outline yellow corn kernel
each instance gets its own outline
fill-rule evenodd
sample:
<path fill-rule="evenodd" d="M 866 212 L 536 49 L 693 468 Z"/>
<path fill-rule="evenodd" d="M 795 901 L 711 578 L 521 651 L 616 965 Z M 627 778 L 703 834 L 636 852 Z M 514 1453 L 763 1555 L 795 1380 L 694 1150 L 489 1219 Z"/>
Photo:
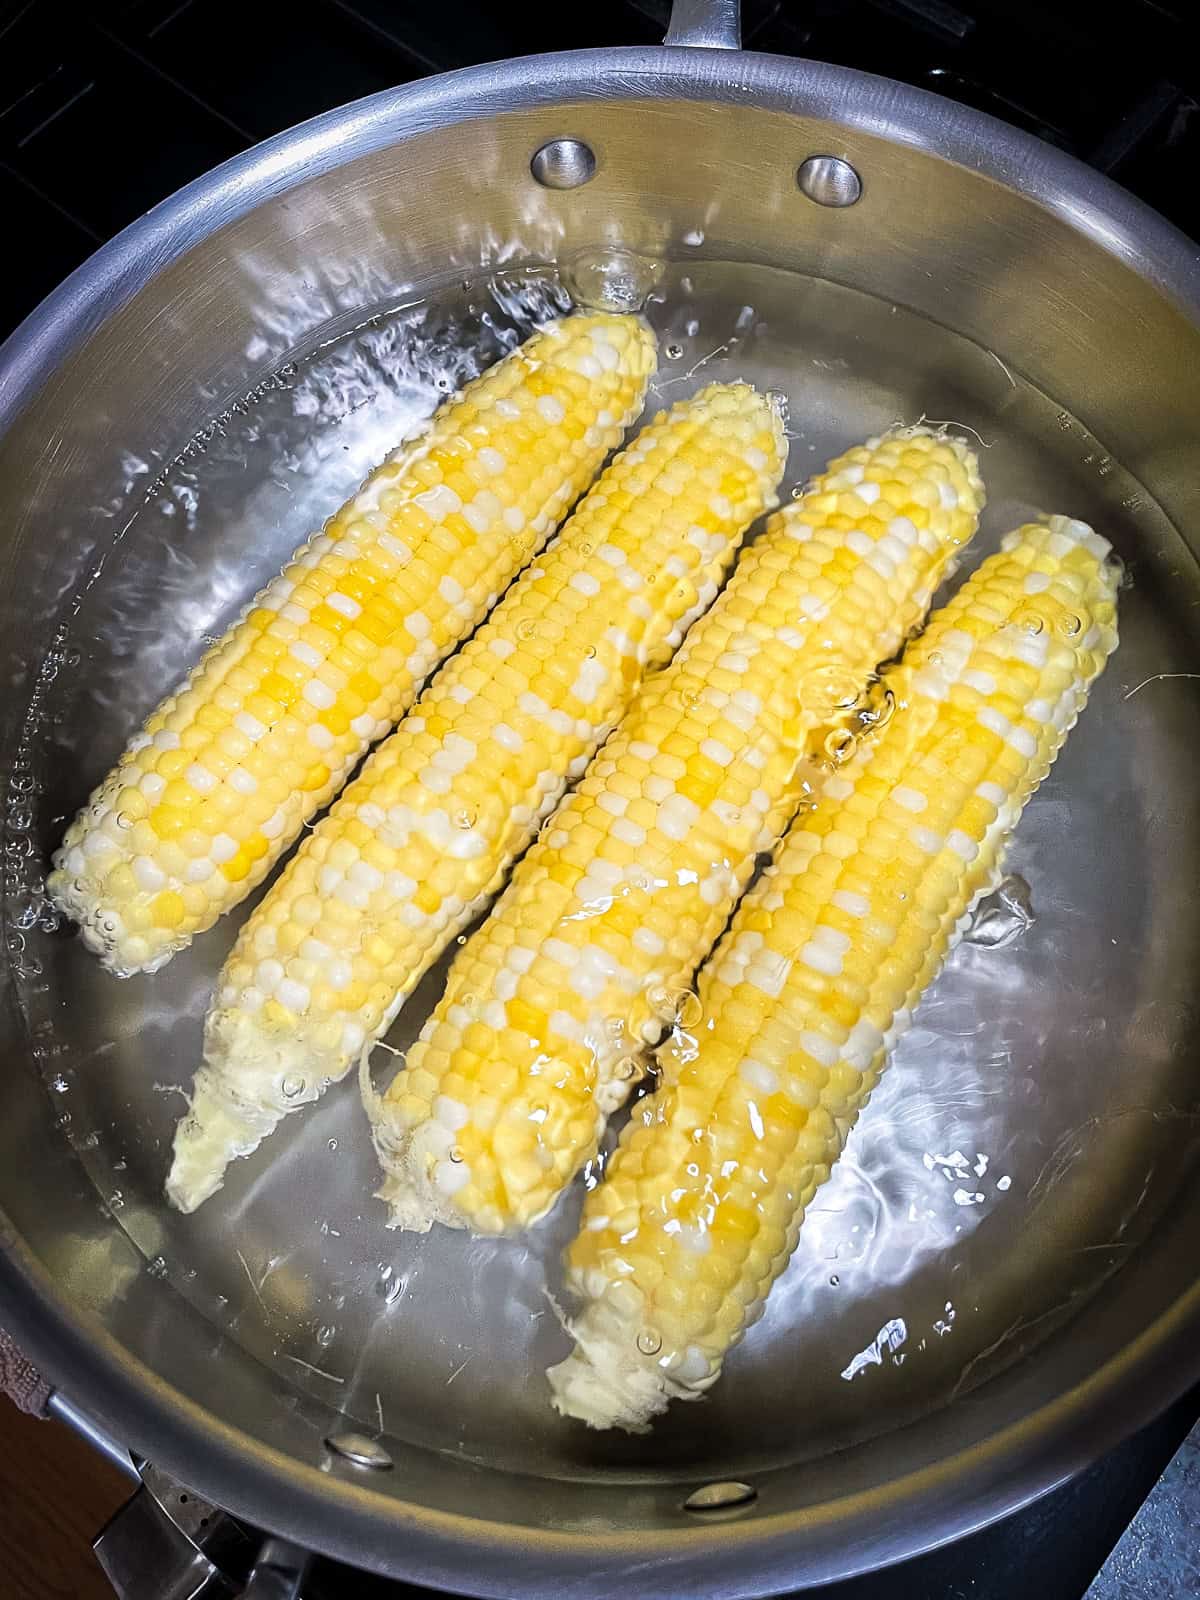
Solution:
<path fill-rule="evenodd" d="M 814 811 L 799 814 L 767 872 L 743 902 L 698 982 L 704 1025 L 689 1051 L 670 1044 L 661 1054 L 660 1088 L 638 1107 L 600 1186 L 586 1197 L 580 1233 L 568 1252 L 568 1280 L 584 1305 L 572 1328 L 576 1350 L 549 1375 L 557 1407 L 595 1426 L 640 1430 L 674 1398 L 695 1398 L 715 1382 L 728 1349 L 755 1319 L 791 1252 L 808 1202 L 831 1168 L 885 1063 L 887 1050 L 963 928 L 974 898 L 987 890 L 1019 813 L 1050 767 L 1115 644 L 1115 574 L 1106 543 L 1083 524 L 1058 517 L 1014 532 L 930 624 L 889 677 L 898 709 L 849 766 L 826 783 Z M 865 974 L 858 1001 L 848 1010 L 838 989 L 856 957 Z M 867 846 L 882 832 L 890 871 Z M 848 854 L 830 848 L 841 833 L 854 840 Z M 1058 608 L 1071 620 L 1066 630 L 1051 625 Z M 698 1262 L 708 1293 L 693 1290 Z"/>
<path fill-rule="evenodd" d="M 772 504 L 787 450 L 776 406 L 746 385 L 714 386 L 657 418 L 609 467 L 544 555 L 521 578 L 459 655 L 436 676 L 413 710 L 310 836 L 242 933 L 218 986 L 190 1115 L 180 1124 L 168 1190 L 175 1203 L 190 1210 L 219 1184 L 230 1156 L 247 1151 L 291 1105 L 277 1090 L 284 1079 L 318 1085 L 343 1077 L 368 1039 L 379 1037 L 430 963 L 494 893 L 548 811 L 621 713 L 644 674 L 664 664 L 693 618 L 711 603 L 744 529 Z M 314 962 L 338 997 L 315 1021 L 311 992 L 281 1026 L 259 1009 L 262 993 L 298 995 L 295 965 L 278 961 L 278 922 L 295 930 L 296 963 Z M 635 504 L 658 508 L 635 528 L 619 504 L 629 483 L 643 486 Z M 350 968 L 370 989 L 369 1016 L 357 985 L 338 987 Z M 265 1098 L 247 1092 L 247 1074 L 275 1086 Z M 471 1039 L 482 1052 L 492 1049 L 492 1034 L 482 1031 Z M 716 473 L 727 491 L 716 497 L 704 481 Z M 452 577 L 445 585 L 452 602 L 460 593 Z M 250 1106 L 253 1128 L 234 1108 Z M 675 581 L 651 588 L 663 571 Z"/>
<path fill-rule="evenodd" d="M 55 904 L 81 927 L 85 943 L 118 975 L 154 970 L 253 890 L 315 812 L 337 792 L 370 743 L 385 734 L 410 705 L 424 677 L 480 622 L 492 599 L 542 544 L 640 410 L 655 360 L 653 336 L 633 317 L 578 314 L 540 331 L 446 404 L 383 464 L 321 534 L 311 539 L 177 691 L 159 707 L 67 831 L 48 881 Z M 109 880 L 132 846 L 115 821 L 121 809 L 136 820 L 146 816 L 159 839 L 173 840 L 184 827 L 208 833 L 212 867 L 230 867 L 223 818 L 235 811 L 261 829 L 272 845 L 247 869 L 213 871 L 203 879 L 202 909 L 146 926 L 134 911 L 154 905 L 154 887 L 140 887 L 131 903 Z M 276 768 L 284 761 L 299 774 L 282 799 L 267 799 L 210 758 L 219 752 L 237 764 L 274 742 Z M 436 464 L 450 444 L 467 460 L 484 455 L 496 469 L 486 491 Z M 179 781 L 193 798 L 187 807 L 163 796 L 163 785 Z M 330 669 L 346 652 L 355 665 L 331 686 Z M 125 935 L 136 919 L 141 930 L 128 948 Z"/>
<path fill-rule="evenodd" d="M 935 586 L 976 528 L 983 495 L 974 455 L 959 440 L 917 429 L 897 431 L 846 453 L 801 499 L 776 516 L 743 556 L 722 596 L 691 631 L 671 666 L 645 684 L 622 722 L 521 862 L 505 895 L 453 964 L 444 998 L 408 1058 L 409 1074 L 427 1093 L 397 1080 L 395 1113 L 377 1139 L 387 1173 L 383 1192 L 395 1220 L 416 1228 L 438 1220 L 488 1233 L 519 1229 L 542 1215 L 594 1150 L 606 1115 L 625 1098 L 639 1073 L 638 1051 L 657 1040 L 671 1019 L 673 1003 L 713 944 L 751 874 L 756 854 L 775 843 L 802 796 L 793 774 L 809 732 L 860 695 L 877 663 L 890 657 L 923 614 Z M 450 1172 L 442 1160 L 439 1112 L 447 1074 L 461 1074 L 476 1096 L 495 1097 L 496 1051 L 470 1062 L 462 1054 L 470 1024 L 483 1020 L 502 1028 L 515 998 L 535 1013 L 522 1047 L 502 1063 L 516 1081 L 479 1156 Z M 541 1179 L 514 1191 L 495 1140 L 501 1134 L 537 1161 Z M 861 512 L 851 527 L 836 526 L 826 506 L 852 487 Z M 572 1136 L 550 1138 L 538 1109 L 549 1094 Z M 470 1097 L 452 1112 L 466 1124 L 473 1114 Z M 935 503 L 917 526 L 931 484 Z M 636 821 L 631 796 L 647 804 Z"/>

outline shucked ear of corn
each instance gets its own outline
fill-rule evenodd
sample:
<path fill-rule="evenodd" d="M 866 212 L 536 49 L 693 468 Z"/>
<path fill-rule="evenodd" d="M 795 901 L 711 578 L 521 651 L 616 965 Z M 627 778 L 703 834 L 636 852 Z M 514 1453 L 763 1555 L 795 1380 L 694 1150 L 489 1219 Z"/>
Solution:
<path fill-rule="evenodd" d="M 380 1037 L 415 984 L 456 932 L 474 918 L 627 704 L 645 672 L 663 665 L 696 615 L 711 603 L 741 534 L 773 501 L 787 452 L 777 407 L 746 385 L 717 385 L 663 414 L 613 461 L 542 558 L 521 577 L 464 649 L 437 675 L 413 709 L 311 835 L 243 930 L 219 981 L 190 1112 L 179 1124 L 168 1193 L 180 1209 L 191 1210 L 218 1187 L 229 1159 L 252 1151 L 286 1113 L 312 1100 L 356 1061 L 366 1041 Z"/>
<path fill-rule="evenodd" d="M 306 822 L 335 795 L 370 743 L 389 731 L 431 669 L 473 629 L 517 570 L 540 547 L 640 410 L 655 361 L 654 336 L 632 317 L 578 315 L 550 324 L 484 374 L 416 430 L 255 600 L 179 689 L 159 707 L 68 830 L 48 880 L 52 900 L 81 927 L 84 941 L 118 976 L 156 969 L 255 889 Z"/>
<path fill-rule="evenodd" d="M 667 1048 L 657 1093 L 637 1108 L 601 1186 L 587 1196 L 580 1233 L 568 1253 L 568 1281 L 584 1305 L 572 1327 L 576 1351 L 549 1375 L 559 1409 L 592 1425 L 640 1430 L 674 1398 L 695 1398 L 716 1381 L 724 1356 L 761 1312 L 767 1293 L 793 1251 L 806 1207 L 838 1156 L 892 1044 L 969 918 L 972 901 L 991 884 L 1008 833 L 1053 761 L 1115 643 L 1115 575 L 1105 542 L 1082 523 L 1054 518 L 1012 534 L 928 628 L 889 678 L 899 707 L 884 729 L 793 823 L 772 866 L 744 901 L 698 984 L 702 1026 L 692 1050 Z"/>
<path fill-rule="evenodd" d="M 897 431 L 844 455 L 744 553 L 722 597 L 693 628 L 671 666 L 646 684 L 623 721 L 518 867 L 510 888 L 453 964 L 445 995 L 377 1112 L 375 1132 L 392 1223 L 419 1229 L 436 1220 L 489 1233 L 519 1229 L 540 1217 L 595 1149 L 605 1115 L 621 1102 L 638 1070 L 636 1051 L 659 1038 L 679 994 L 712 946 L 751 874 L 756 853 L 774 844 L 799 800 L 793 777 L 808 734 L 840 705 L 856 699 L 876 665 L 896 651 L 976 525 L 983 497 L 975 460 L 963 442 L 916 429 Z"/>

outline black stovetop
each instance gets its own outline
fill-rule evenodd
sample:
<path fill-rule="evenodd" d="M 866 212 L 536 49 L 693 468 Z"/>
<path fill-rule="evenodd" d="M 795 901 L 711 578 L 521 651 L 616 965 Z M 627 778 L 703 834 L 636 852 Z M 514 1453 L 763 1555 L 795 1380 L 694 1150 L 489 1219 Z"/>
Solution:
<path fill-rule="evenodd" d="M 661 41 L 669 0 L 609 0 L 600 5 L 548 8 L 469 0 L 106 0 L 80 6 L 56 0 L 0 0 L 0 215 L 8 219 L 7 281 L 0 291 L 0 331 L 9 328 L 94 248 L 164 195 L 248 145 L 331 106 L 438 71 L 538 50 Z M 1200 238 L 1200 53 L 1190 47 L 1187 0 L 1130 0 L 1107 8 L 1081 0 L 743 0 L 747 47 L 847 64 L 937 90 L 1030 130 L 1111 174 L 1193 235 Z"/>
<path fill-rule="evenodd" d="M 0 339 L 96 247 L 158 200 L 248 145 L 322 110 L 429 73 L 540 50 L 661 41 L 669 0 L 608 0 L 602 5 L 558 8 L 549 22 L 544 8 L 458 0 L 111 0 L 80 7 L 50 0 L 0 0 L 0 210 L 9 247 L 0 299 Z M 935 90 L 1029 130 L 1113 176 L 1197 239 L 1200 233 L 1200 54 L 1191 47 L 1185 0 L 1131 0 L 1107 9 L 1078 0 L 743 0 L 746 47 L 851 65 Z M 824 1590 L 828 1600 L 994 1600 L 1025 1592 L 1078 1600 L 1200 1412 L 1199 1391 L 1066 1487 L 992 1529 L 898 1569 Z M 316 1600 L 413 1594 L 322 1565 L 304 1590 Z M 1141 1600 L 1123 1584 L 1104 1593 Z"/>

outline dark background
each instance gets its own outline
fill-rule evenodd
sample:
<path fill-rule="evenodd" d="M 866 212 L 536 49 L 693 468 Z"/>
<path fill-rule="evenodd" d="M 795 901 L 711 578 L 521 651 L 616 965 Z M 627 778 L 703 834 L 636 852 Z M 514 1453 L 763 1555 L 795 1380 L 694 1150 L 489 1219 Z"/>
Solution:
<path fill-rule="evenodd" d="M 59 280 L 101 243 L 165 195 L 245 147 L 329 107 L 446 69 L 540 50 L 661 41 L 668 0 L 619 0 L 542 7 L 509 0 L 115 0 L 80 6 L 44 0 L 0 0 L 0 215 L 9 244 L 0 299 L 0 334 L 8 331 Z M 747 47 L 847 64 L 937 90 L 1034 132 L 1108 172 L 1196 236 L 1200 234 L 1197 159 L 1200 148 L 1200 58 L 1186 21 L 1196 9 L 1182 0 L 1128 0 L 1116 5 L 1075 0 L 743 0 Z"/>
<path fill-rule="evenodd" d="M 0 339 L 98 245 L 170 192 L 253 143 L 335 105 L 442 70 L 542 50 L 660 42 L 668 0 L 609 0 L 544 9 L 507 0 L 125 0 L 79 6 L 43 0 L 0 0 L 0 236 L 6 244 L 0 300 Z M 1031 131 L 1112 176 L 1200 239 L 1200 55 L 1191 38 L 1192 7 L 1181 0 L 1129 0 L 1105 7 L 1081 0 L 743 0 L 747 47 L 846 64 L 935 90 Z M 1071 1600 L 1081 1596 L 1200 1412 L 1196 1391 L 1158 1422 L 1066 1488 L 974 1539 L 889 1573 L 824 1591 L 827 1600 L 995 1600 L 1032 1595 Z M 128 1492 L 119 1474 L 58 1425 L 24 1418 L 0 1401 L 0 1595 L 15 1600 L 99 1600 L 111 1593 L 90 1554 L 90 1538 Z M 1171 1600 L 1200 1593 L 1200 1445 L 1195 1434 L 1097 1585 L 1096 1600 Z M 323 1566 L 304 1592 L 314 1600 L 345 1593 L 371 1600 L 379 1586 Z"/>

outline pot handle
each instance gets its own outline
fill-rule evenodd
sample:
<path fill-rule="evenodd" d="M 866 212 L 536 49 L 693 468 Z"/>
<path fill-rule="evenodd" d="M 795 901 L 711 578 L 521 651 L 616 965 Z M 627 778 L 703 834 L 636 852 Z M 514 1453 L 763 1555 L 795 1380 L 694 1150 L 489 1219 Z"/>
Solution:
<path fill-rule="evenodd" d="M 674 0 L 664 43 L 669 46 L 703 47 L 736 50 L 741 47 L 740 0 Z"/>
<path fill-rule="evenodd" d="M 23 1354 L 4 1330 L 0 1327 L 0 1392 L 6 1395 L 19 1410 L 36 1417 L 45 1417 L 53 1388 L 40 1374 Z"/>
<path fill-rule="evenodd" d="M 143 1462 L 139 1491 L 120 1509 L 94 1541 L 93 1549 L 117 1600 L 299 1600 L 312 1559 L 311 1553 L 284 1541 L 252 1530 L 192 1491 L 183 1490 L 168 1474 Z"/>
<path fill-rule="evenodd" d="M 104 1455 L 128 1477 L 138 1481 L 138 1471 L 129 1451 L 112 1437 L 103 1425 L 80 1408 L 45 1379 L 23 1353 L 4 1329 L 0 1328 L 0 1394 L 4 1395 L 20 1410 L 41 1419 L 55 1419 L 68 1425 L 90 1445 Z"/>

